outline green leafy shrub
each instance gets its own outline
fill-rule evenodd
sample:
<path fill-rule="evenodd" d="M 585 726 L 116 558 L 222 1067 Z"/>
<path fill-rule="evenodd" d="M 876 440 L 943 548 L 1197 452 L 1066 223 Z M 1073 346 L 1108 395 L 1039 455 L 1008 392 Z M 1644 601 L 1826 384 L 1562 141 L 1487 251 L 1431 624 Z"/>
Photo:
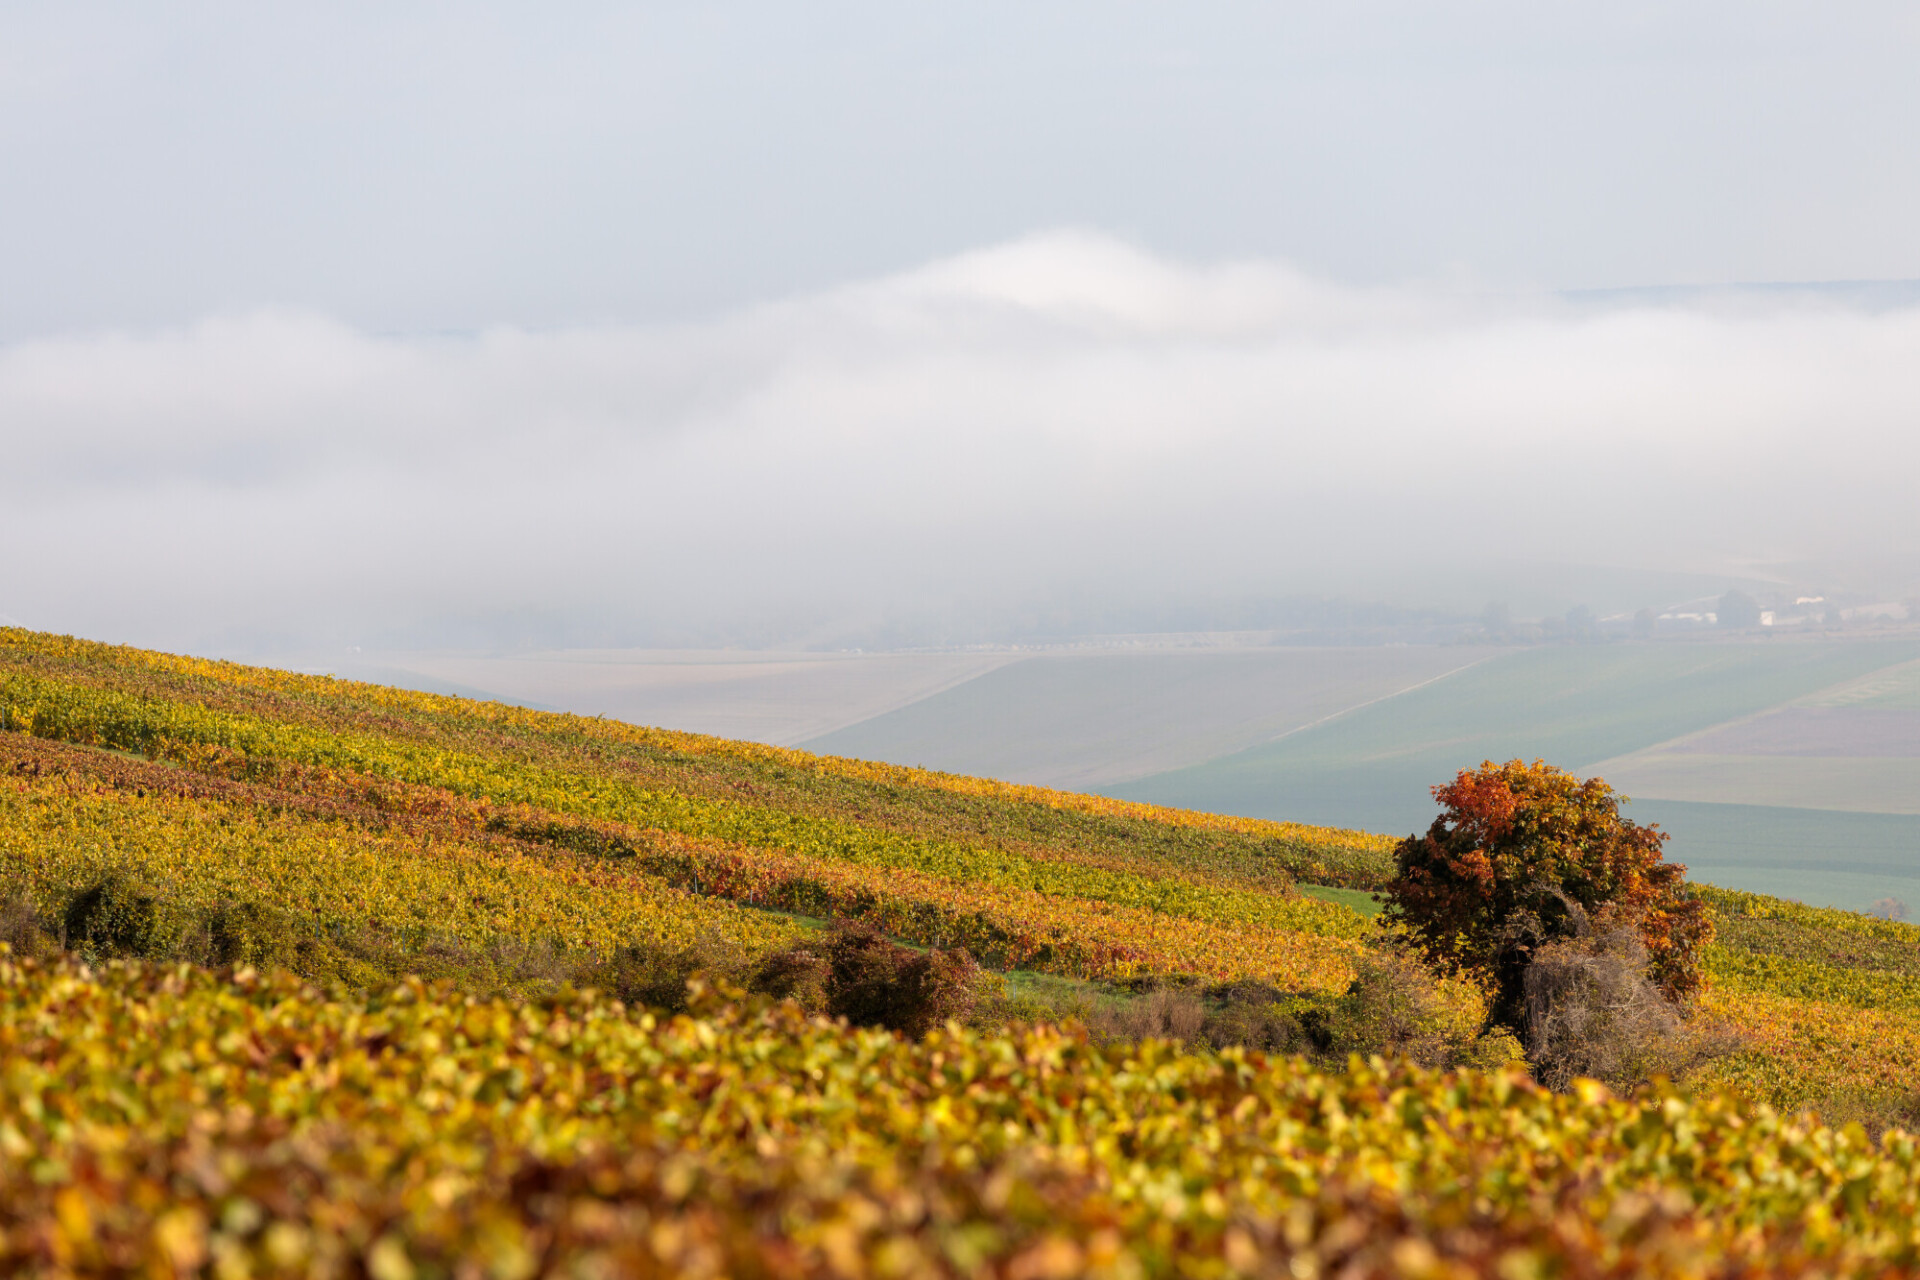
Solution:
<path fill-rule="evenodd" d="M 1460 1065 L 1480 1071 L 1493 1071 L 1508 1069 L 1530 1070 L 1531 1066 L 1526 1059 L 1524 1046 L 1520 1038 L 1505 1026 L 1495 1025 L 1476 1037 L 1467 1047 L 1461 1058 Z"/>
<path fill-rule="evenodd" d="M 292 922 L 285 913 L 251 900 L 235 901 L 229 900 L 216 907 L 207 922 L 208 960 L 215 965 L 249 965 L 259 969 L 288 966 L 296 955 L 298 940 Z"/>
<path fill-rule="evenodd" d="M 1371 952 L 1356 962 L 1356 975 L 1345 994 L 1331 1003 L 1324 1025 L 1325 1048 L 1339 1059 L 1351 1054 L 1403 1057 L 1427 1066 L 1449 1064 L 1463 1037 L 1453 1009 L 1443 995 L 1433 974 L 1413 955 L 1391 950 Z"/>
<path fill-rule="evenodd" d="M 179 918 L 159 892 L 116 868 L 99 877 L 72 897 L 64 916 L 65 942 L 69 948 L 103 957 L 128 957 L 156 960 L 174 958 L 187 934 L 187 922 Z"/>
<path fill-rule="evenodd" d="M 1207 994 L 1218 1006 L 1207 1018 L 1200 1036 L 1213 1048 L 1239 1047 L 1275 1053 L 1307 1052 L 1324 1046 L 1316 1042 L 1314 1030 L 1324 1031 L 1325 1011 L 1323 1004 L 1293 996 L 1267 983 L 1245 980 L 1213 987 Z"/>

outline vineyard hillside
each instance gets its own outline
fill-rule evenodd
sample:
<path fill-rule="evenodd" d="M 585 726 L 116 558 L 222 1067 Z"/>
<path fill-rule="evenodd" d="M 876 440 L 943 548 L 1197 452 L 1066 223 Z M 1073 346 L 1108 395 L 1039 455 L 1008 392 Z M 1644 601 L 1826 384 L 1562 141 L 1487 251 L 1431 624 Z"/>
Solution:
<path fill-rule="evenodd" d="M 0 1269 L 38 1274 L 699 1275 L 1800 1275 L 1920 1267 L 1920 1095 L 1920 927 L 1697 885 L 1715 929 L 1679 1049 L 1637 1077 L 1543 1089 L 1467 978 L 1418 972 L 1373 903 L 1394 872 L 1390 836 L 1183 810 L 0 628 Z M 948 974 L 950 1003 L 907 1031 L 849 1024 L 831 994 L 856 952 L 907 972 Z"/>

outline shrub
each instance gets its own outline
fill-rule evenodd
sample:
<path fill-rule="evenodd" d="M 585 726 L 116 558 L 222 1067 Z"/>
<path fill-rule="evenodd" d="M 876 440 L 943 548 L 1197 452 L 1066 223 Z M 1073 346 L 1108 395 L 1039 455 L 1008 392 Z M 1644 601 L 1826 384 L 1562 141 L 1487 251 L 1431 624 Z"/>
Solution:
<path fill-rule="evenodd" d="M 829 1011 L 858 1025 L 893 1025 L 899 1018 L 901 969 L 911 954 L 866 923 L 838 920 L 826 951 L 827 968 L 826 991 Z"/>
<path fill-rule="evenodd" d="M 1206 994 L 1216 1007 L 1204 1020 L 1198 1039 L 1215 1048 L 1242 1047 L 1272 1053 L 1302 1053 L 1334 1069 L 1344 1069 L 1351 1055 L 1407 1058 L 1428 1066 L 1450 1066 L 1466 1062 L 1502 1066 L 1523 1058 L 1522 1046 L 1502 1027 L 1481 1036 L 1486 1010 L 1484 997 L 1472 983 L 1436 976 L 1416 954 L 1391 945 L 1360 954 L 1349 987 L 1339 995 L 1289 993 L 1264 983 L 1247 980 L 1212 987 Z"/>
<path fill-rule="evenodd" d="M 602 989 L 624 1003 L 642 1005 L 671 1012 L 684 1012 L 689 1006 L 689 981 L 698 975 L 741 985 L 751 971 L 753 960 L 738 944 L 722 937 L 707 937 L 685 948 L 675 948 L 650 939 L 621 946 L 607 961 L 580 971 L 580 983 Z"/>
<path fill-rule="evenodd" d="M 897 1029 L 916 1037 L 950 1021 L 963 1022 L 971 1015 L 978 1001 L 981 971 L 969 952 L 963 948 L 933 949 L 924 956 L 915 955 L 902 972 L 911 993 L 910 1014 Z"/>
<path fill-rule="evenodd" d="M 1108 1034 L 1109 1038 L 1136 1041 L 1144 1039 L 1163 1039 L 1185 1044 L 1198 1041 L 1208 1020 L 1207 1009 L 1199 994 L 1190 988 L 1164 986 L 1150 990 L 1134 1000 L 1106 1011 L 1100 1029 Z"/>
<path fill-rule="evenodd" d="M 1374 951 L 1359 957 L 1349 989 L 1330 1007 L 1325 1024 L 1325 1048 L 1340 1059 L 1351 1053 L 1407 1058 L 1423 1065 L 1444 1065 L 1452 1056 L 1456 1020 L 1433 975 L 1413 956 L 1393 951 Z"/>
<path fill-rule="evenodd" d="M 183 931 L 158 892 L 116 869 L 102 875 L 72 898 L 63 917 L 66 946 L 102 956 L 168 959 L 179 945 Z"/>
<path fill-rule="evenodd" d="M 1491 1071 L 1512 1068 L 1531 1069 L 1525 1055 L 1525 1048 L 1518 1036 L 1505 1026 L 1495 1025 L 1472 1040 L 1466 1047 L 1460 1059 L 1460 1065 L 1483 1071 Z"/>
<path fill-rule="evenodd" d="M 750 979 L 747 989 L 778 999 L 791 1000 L 810 1011 L 823 1010 L 826 1005 L 826 987 L 829 969 L 827 961 L 815 952 L 805 948 L 792 948 L 774 952 L 764 958 Z"/>
<path fill-rule="evenodd" d="M 1202 1027 L 1201 1038 L 1213 1048 L 1241 1047 L 1275 1053 L 1297 1053 L 1318 1047 L 1301 1019 L 1303 1001 L 1268 984 L 1247 980 L 1218 986 L 1207 993 L 1220 1004 Z M 1304 1011 L 1310 1014 L 1323 1013 L 1319 1006 L 1307 1005 Z"/>
<path fill-rule="evenodd" d="M 1599 934 L 1549 943 L 1536 953 L 1523 978 L 1527 1037 L 1539 1082 L 1563 1091 L 1575 1077 L 1592 1077 L 1624 1090 L 1659 1075 L 1677 1075 L 1689 1058 L 1687 1033 L 1674 1008 L 1647 975 L 1648 956 L 1644 943 L 1631 929 L 1616 928 Z"/>
<path fill-rule="evenodd" d="M 52 957 L 59 948 L 31 899 L 18 891 L 0 890 L 0 943 L 6 944 L 14 956 L 39 959 Z"/>
<path fill-rule="evenodd" d="M 248 965 L 261 970 L 287 966 L 292 960 L 298 943 L 295 932 L 286 914 L 253 901 L 226 901 L 217 907 L 207 921 L 208 958 L 212 964 L 233 966 Z"/>
<path fill-rule="evenodd" d="M 1425 836 L 1409 836 L 1396 848 L 1396 877 L 1387 888 L 1386 920 L 1404 926 L 1432 960 L 1491 979 L 1497 1018 L 1519 1022 L 1523 1010 L 1522 978 L 1534 952 L 1558 939 L 1577 936 L 1589 925 L 1630 928 L 1647 948 L 1650 978 L 1668 999 L 1678 999 L 1698 989 L 1701 954 L 1713 931 L 1703 904 L 1686 892 L 1684 866 L 1662 860 L 1663 831 L 1621 818 L 1618 797 L 1601 778 L 1582 780 L 1548 765 L 1515 760 L 1460 773 L 1453 782 L 1433 789 L 1444 811 Z"/>
<path fill-rule="evenodd" d="M 1429 1067 L 1526 1065 L 1523 1045 L 1504 1024 L 1489 1024 L 1488 992 L 1477 980 L 1435 973 L 1416 949 L 1390 943 L 1357 962 L 1354 982 L 1332 1007 L 1329 1035 L 1342 1051 L 1405 1057 Z M 1337 1058 L 1330 1066 L 1341 1068 L 1346 1064 Z"/>
<path fill-rule="evenodd" d="M 949 1020 L 965 1020 L 976 1002 L 979 970 L 965 949 L 935 950 L 923 955 L 900 946 L 864 922 L 839 921 L 826 951 L 826 1003 L 829 1012 L 858 1025 L 882 1026 L 915 1037 Z"/>

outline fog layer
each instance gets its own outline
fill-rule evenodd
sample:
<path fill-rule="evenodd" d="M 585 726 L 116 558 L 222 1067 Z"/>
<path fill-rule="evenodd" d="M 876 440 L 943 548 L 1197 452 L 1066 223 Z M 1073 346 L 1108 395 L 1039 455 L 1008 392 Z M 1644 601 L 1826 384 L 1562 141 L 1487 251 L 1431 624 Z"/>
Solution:
<path fill-rule="evenodd" d="M 368 334 L 308 311 L 249 311 L 164 331 L 50 337 L 0 349 L 0 613 L 34 626 L 158 644 L 241 647 L 280 643 L 854 643 L 876 634 L 929 642 L 981 636 L 965 622 L 1049 599 L 1141 601 L 1314 592 L 1382 595 L 1471 564 L 1538 562 L 1753 575 L 1793 562 L 1920 564 L 1920 307 L 1859 307 L 1816 292 L 1577 302 L 1338 286 L 1269 261 L 1203 266 L 1159 259 L 1101 234 L 1056 232 L 698 324 L 423 336 Z"/>

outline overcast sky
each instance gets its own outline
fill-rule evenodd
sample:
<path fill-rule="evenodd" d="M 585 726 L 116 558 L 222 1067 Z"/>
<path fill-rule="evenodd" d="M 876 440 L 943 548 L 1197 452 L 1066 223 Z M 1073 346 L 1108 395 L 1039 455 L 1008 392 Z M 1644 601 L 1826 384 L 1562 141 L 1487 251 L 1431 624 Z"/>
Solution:
<path fill-rule="evenodd" d="M 699 627 L 972 607 L 1091 583 L 1117 594 L 1386 590 L 1387 569 L 1504 549 L 1522 559 L 1722 573 L 1820 558 L 1917 563 L 1920 292 L 1563 295 L 1568 291 L 1737 282 L 1920 280 L 1920 10 L 1909 4 L 1011 5 L 0 5 L 0 614 L 34 625 L 184 647 L 226 635 L 341 639 L 517 611 Z"/>
<path fill-rule="evenodd" d="M 1920 9 L 1909 3 L 1637 2 L 1051 3 L 885 4 L 87 4 L 0 4 L 0 334 L 174 323 L 261 305 L 309 307 L 377 332 L 646 320 L 713 310 L 887 272 L 1051 227 L 1093 227 L 1189 260 L 1273 258 L 1349 283 L 1468 280 L 1500 288 L 1595 288 L 1685 282 L 1920 278 Z"/>

